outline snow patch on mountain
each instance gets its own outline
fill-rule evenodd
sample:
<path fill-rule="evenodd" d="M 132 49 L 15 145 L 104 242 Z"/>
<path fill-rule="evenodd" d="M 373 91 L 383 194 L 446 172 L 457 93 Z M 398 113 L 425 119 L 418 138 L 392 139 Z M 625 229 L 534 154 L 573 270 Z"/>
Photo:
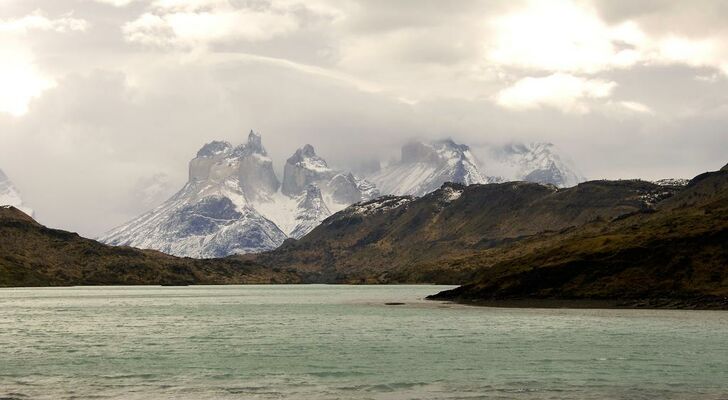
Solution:
<path fill-rule="evenodd" d="M 482 165 L 491 175 L 495 176 L 494 180 L 507 181 L 520 180 L 545 184 L 552 184 L 558 187 L 571 187 L 586 180 L 576 169 L 571 161 L 558 153 L 555 146 L 550 143 L 513 143 L 502 146 L 490 146 L 485 149 L 485 154 Z"/>
<path fill-rule="evenodd" d="M 492 182 L 490 178 L 480 173 L 478 163 L 468 146 L 456 143 L 449 139 L 426 143 L 422 142 L 411 142 L 402 147 L 400 161 L 368 176 L 384 194 L 405 195 L 422 196 L 438 189 L 446 182 L 453 182 L 467 185 Z"/>
<path fill-rule="evenodd" d="M 661 179 L 651 182 L 658 185 L 663 186 L 673 186 L 682 187 L 687 185 L 690 181 L 690 179 L 680 178 L 664 178 L 666 179 Z"/>
<path fill-rule="evenodd" d="M 451 186 L 447 186 L 442 189 L 442 201 L 449 203 L 456 200 L 460 198 L 463 193 L 463 189 L 456 189 Z"/>
<path fill-rule="evenodd" d="M 406 205 L 415 199 L 413 196 L 399 196 L 387 195 L 374 200 L 355 204 L 349 207 L 344 211 L 346 215 L 355 215 L 366 216 L 394 209 Z"/>

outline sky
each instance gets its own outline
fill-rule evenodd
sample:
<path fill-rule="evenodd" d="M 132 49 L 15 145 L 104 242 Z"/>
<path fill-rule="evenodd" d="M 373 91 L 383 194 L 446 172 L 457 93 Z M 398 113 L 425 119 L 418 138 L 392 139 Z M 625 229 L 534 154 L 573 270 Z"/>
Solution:
<path fill-rule="evenodd" d="M 204 143 L 218 139 L 241 143 L 251 128 L 262 134 L 264 143 L 279 170 L 295 149 L 309 142 L 331 164 L 346 169 L 373 159 L 392 159 L 406 140 L 452 138 L 477 150 L 496 143 L 550 141 L 589 179 L 691 177 L 703 171 L 719 169 L 728 159 L 728 1 L 595 0 L 589 1 L 291 0 L 0 0 L 0 168 L 10 176 L 41 223 L 94 237 L 156 205 L 185 184 L 188 162 Z"/>

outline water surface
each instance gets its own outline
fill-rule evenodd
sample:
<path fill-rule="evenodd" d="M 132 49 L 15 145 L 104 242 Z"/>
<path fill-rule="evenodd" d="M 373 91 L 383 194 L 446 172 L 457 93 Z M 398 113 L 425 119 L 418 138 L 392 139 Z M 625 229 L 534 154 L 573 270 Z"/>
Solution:
<path fill-rule="evenodd" d="M 0 289 L 0 398 L 37 399 L 591 399 L 728 399 L 728 313 L 713 311 L 677 311 L 480 308 L 424 301 L 424 296 L 450 287 L 440 286 L 257 286 L 134 287 Z M 404 302 L 404 305 L 384 305 L 388 302 Z"/>

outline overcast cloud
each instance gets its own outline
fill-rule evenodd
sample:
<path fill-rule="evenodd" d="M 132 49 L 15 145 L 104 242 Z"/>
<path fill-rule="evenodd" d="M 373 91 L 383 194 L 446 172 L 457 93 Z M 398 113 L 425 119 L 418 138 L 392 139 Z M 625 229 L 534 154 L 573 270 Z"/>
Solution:
<path fill-rule="evenodd" d="M 94 236 L 150 208 L 180 187 L 186 179 L 187 163 L 201 145 L 217 138 L 241 143 L 251 128 L 259 131 L 278 168 L 297 147 L 309 142 L 333 165 L 346 167 L 375 158 L 386 160 L 397 155 L 399 146 L 408 139 L 449 137 L 474 147 L 510 141 L 550 141 L 570 157 L 587 178 L 690 177 L 702 171 L 719 168 L 728 161 L 728 4 L 721 1 L 598 1 L 280 0 L 0 0 L 0 166 L 14 181 L 42 223 Z"/>

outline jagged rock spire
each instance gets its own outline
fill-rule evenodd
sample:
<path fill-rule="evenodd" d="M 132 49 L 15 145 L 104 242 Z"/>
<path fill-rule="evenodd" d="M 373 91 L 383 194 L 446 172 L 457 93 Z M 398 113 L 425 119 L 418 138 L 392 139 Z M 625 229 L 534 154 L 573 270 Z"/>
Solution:
<path fill-rule="evenodd" d="M 316 154 L 314 148 L 309 143 L 300 148 L 288 159 L 284 168 L 284 175 L 282 187 L 282 192 L 287 195 L 291 196 L 295 196 L 303 192 L 304 188 L 311 183 L 325 179 L 329 179 L 335 174 L 328 166 L 325 160 Z"/>

